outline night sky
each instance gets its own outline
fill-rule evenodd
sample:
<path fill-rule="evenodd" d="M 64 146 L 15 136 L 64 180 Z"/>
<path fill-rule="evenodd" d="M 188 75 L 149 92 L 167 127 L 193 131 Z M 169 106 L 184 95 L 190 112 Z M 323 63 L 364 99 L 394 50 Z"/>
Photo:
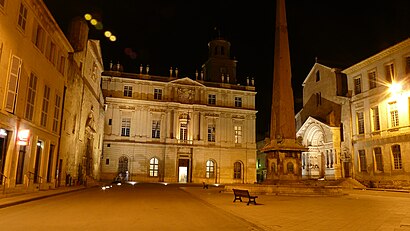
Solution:
<path fill-rule="evenodd" d="M 274 48 L 275 16 L 276 1 L 272 0 L 249 1 L 219 0 L 152 0 L 146 1 L 130 0 L 44 0 L 63 31 L 67 31 L 69 19 L 89 13 L 103 23 L 105 29 L 100 31 L 91 26 L 89 38 L 101 40 L 102 51 L 104 64 L 107 70 L 110 61 L 123 63 L 126 72 L 139 72 L 139 64 L 150 65 L 150 74 L 168 76 L 170 66 L 179 68 L 179 76 L 195 78 L 195 73 L 207 59 L 208 55 L 207 43 L 219 34 L 224 38 L 231 42 L 231 56 L 238 60 L 237 78 L 240 83 L 244 84 L 247 76 L 255 78 L 256 89 L 257 121 L 258 140 L 262 138 L 269 130 Z M 410 0 L 345 0 L 341 1 L 323 0 L 287 0 L 286 3 L 292 73 L 292 80 L 295 102 L 295 113 L 301 109 L 302 95 L 302 83 L 313 66 L 317 57 L 319 61 L 331 67 L 346 68 L 393 45 L 410 37 Z M 113 43 L 103 36 L 104 30 L 111 30 L 117 37 L 117 41 Z"/>

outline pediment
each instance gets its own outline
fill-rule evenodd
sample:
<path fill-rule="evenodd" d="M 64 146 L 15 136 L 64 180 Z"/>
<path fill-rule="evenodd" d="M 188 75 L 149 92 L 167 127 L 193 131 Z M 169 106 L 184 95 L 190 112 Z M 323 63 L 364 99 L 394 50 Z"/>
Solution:
<path fill-rule="evenodd" d="M 196 81 L 189 78 L 189 77 L 185 77 L 183 78 L 174 80 L 169 83 L 176 84 L 177 84 L 189 86 L 196 86 L 205 87 L 204 85 Z"/>
<path fill-rule="evenodd" d="M 329 69 L 330 70 L 331 68 L 324 65 L 316 62 L 311 69 L 309 73 L 303 82 L 302 85 L 306 85 L 304 84 L 311 78 L 316 78 L 315 73 L 316 73 L 315 70 L 316 70 L 320 67 Z"/>

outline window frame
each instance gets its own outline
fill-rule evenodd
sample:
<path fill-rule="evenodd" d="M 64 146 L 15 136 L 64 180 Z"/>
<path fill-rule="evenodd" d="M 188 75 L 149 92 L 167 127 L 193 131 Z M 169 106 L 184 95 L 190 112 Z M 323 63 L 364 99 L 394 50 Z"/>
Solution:
<path fill-rule="evenodd" d="M 122 118 L 121 123 L 121 136 L 124 137 L 130 137 L 131 120 L 131 118 L 127 118 L 129 117 L 125 118 Z"/>
<path fill-rule="evenodd" d="M 216 105 L 216 95 L 214 94 L 208 94 L 208 104 L 211 105 Z"/>
<path fill-rule="evenodd" d="M 379 131 L 381 130 L 380 117 L 379 108 L 377 105 L 373 107 L 371 107 L 372 124 L 372 131 L 375 132 Z"/>
<path fill-rule="evenodd" d="M 369 88 L 369 89 L 373 89 L 377 87 L 377 74 L 376 70 L 372 70 L 368 72 Z"/>
<path fill-rule="evenodd" d="M 356 112 L 357 124 L 357 134 L 362 135 L 365 133 L 365 129 L 364 112 L 362 111 L 358 111 Z"/>
<path fill-rule="evenodd" d="M 207 160 L 206 165 L 206 172 L 205 176 L 207 179 L 214 178 L 215 176 L 215 162 L 212 160 Z"/>
<path fill-rule="evenodd" d="M 242 163 L 238 161 L 234 162 L 234 174 L 233 178 L 236 179 L 242 179 Z"/>
<path fill-rule="evenodd" d="M 49 86 L 45 85 L 44 84 L 43 98 L 41 114 L 40 125 L 43 127 L 47 127 L 48 116 L 49 110 L 50 98 L 50 94 L 51 90 Z"/>
<path fill-rule="evenodd" d="M 160 138 L 160 133 L 161 121 L 159 120 L 152 120 L 152 134 L 151 138 L 158 139 Z"/>
<path fill-rule="evenodd" d="M 163 92 L 161 88 L 155 88 L 154 91 L 154 99 L 157 100 L 162 100 L 162 98 Z"/>
<path fill-rule="evenodd" d="M 234 132 L 235 144 L 241 144 L 242 142 L 242 125 L 234 125 Z"/>
<path fill-rule="evenodd" d="M 362 91 L 361 76 L 358 76 L 354 78 L 354 91 L 355 95 L 360 94 Z"/>
<path fill-rule="evenodd" d="M 216 142 L 216 125 L 213 123 L 209 123 L 207 129 L 207 141 L 210 142 Z"/>
<path fill-rule="evenodd" d="M 123 96 L 128 97 L 132 97 L 132 92 L 133 94 L 132 90 L 133 92 L 133 87 L 129 85 L 124 85 L 123 90 Z"/>
<path fill-rule="evenodd" d="M 37 90 L 37 84 L 38 78 L 33 72 L 30 74 L 28 88 L 27 93 L 27 97 L 25 115 L 25 119 L 26 119 L 32 122 L 34 113 L 35 107 L 35 101 Z"/>
<path fill-rule="evenodd" d="M 384 171 L 383 162 L 383 157 L 381 147 L 374 147 L 373 149 L 375 164 L 375 170 L 378 171 L 382 172 Z"/>
<path fill-rule="evenodd" d="M 149 177 L 158 177 L 159 175 L 159 159 L 155 157 L 152 157 L 149 161 Z"/>
<path fill-rule="evenodd" d="M 20 5 L 18 13 L 18 17 L 17 24 L 18 28 L 24 32 L 26 32 L 25 31 L 27 24 L 28 13 L 28 9 L 22 1 L 20 4 Z"/>
<path fill-rule="evenodd" d="M 366 153 L 364 149 L 361 149 L 359 150 L 358 151 L 359 164 L 360 172 L 367 172 L 367 164 Z"/>
<path fill-rule="evenodd" d="M 235 96 L 235 107 L 241 108 L 243 104 L 242 103 L 242 97 L 238 96 Z"/>
<path fill-rule="evenodd" d="M 401 153 L 401 149 L 400 145 L 396 144 L 391 146 L 391 151 L 393 160 L 392 162 L 393 166 L 393 170 L 402 170 L 403 168 L 402 158 Z"/>

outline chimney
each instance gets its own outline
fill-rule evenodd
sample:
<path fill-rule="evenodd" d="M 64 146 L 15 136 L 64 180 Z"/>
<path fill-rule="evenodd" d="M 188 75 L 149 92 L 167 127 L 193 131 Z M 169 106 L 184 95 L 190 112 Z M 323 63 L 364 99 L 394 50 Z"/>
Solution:
<path fill-rule="evenodd" d="M 173 74 L 173 70 L 171 65 L 169 72 L 170 72 L 170 76 L 171 78 Z"/>

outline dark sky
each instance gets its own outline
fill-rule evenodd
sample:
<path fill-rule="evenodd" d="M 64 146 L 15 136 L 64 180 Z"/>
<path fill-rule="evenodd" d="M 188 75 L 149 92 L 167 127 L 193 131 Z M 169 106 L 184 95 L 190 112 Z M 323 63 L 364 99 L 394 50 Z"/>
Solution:
<path fill-rule="evenodd" d="M 138 72 L 139 64 L 150 65 L 150 73 L 156 75 L 168 75 L 170 66 L 178 67 L 180 75 L 194 78 L 194 73 L 206 61 L 208 53 L 207 43 L 217 35 L 215 27 L 220 31 L 220 35 L 231 42 L 231 56 L 238 60 L 238 78 L 243 84 L 247 76 L 255 78 L 257 95 L 256 99 L 257 111 L 257 132 L 263 136 L 269 129 L 273 65 L 276 0 L 247 1 L 229 0 L 153 0 L 146 1 L 131 0 L 43 0 L 65 33 L 71 18 L 89 13 L 102 21 L 104 28 L 113 32 L 118 40 L 114 43 L 107 41 L 102 32 L 91 27 L 90 38 L 101 40 L 103 58 L 106 69 L 111 60 L 123 64 L 126 72 Z M 301 85 L 315 62 L 315 56 L 320 61 L 332 67 L 345 68 L 381 51 L 386 48 L 410 37 L 410 0 L 345 0 L 341 1 L 323 0 L 287 0 L 286 2 L 292 74 L 292 80 L 295 102 L 295 113 L 301 109 L 302 93 Z M 128 55 L 130 50 L 135 56 Z"/>

